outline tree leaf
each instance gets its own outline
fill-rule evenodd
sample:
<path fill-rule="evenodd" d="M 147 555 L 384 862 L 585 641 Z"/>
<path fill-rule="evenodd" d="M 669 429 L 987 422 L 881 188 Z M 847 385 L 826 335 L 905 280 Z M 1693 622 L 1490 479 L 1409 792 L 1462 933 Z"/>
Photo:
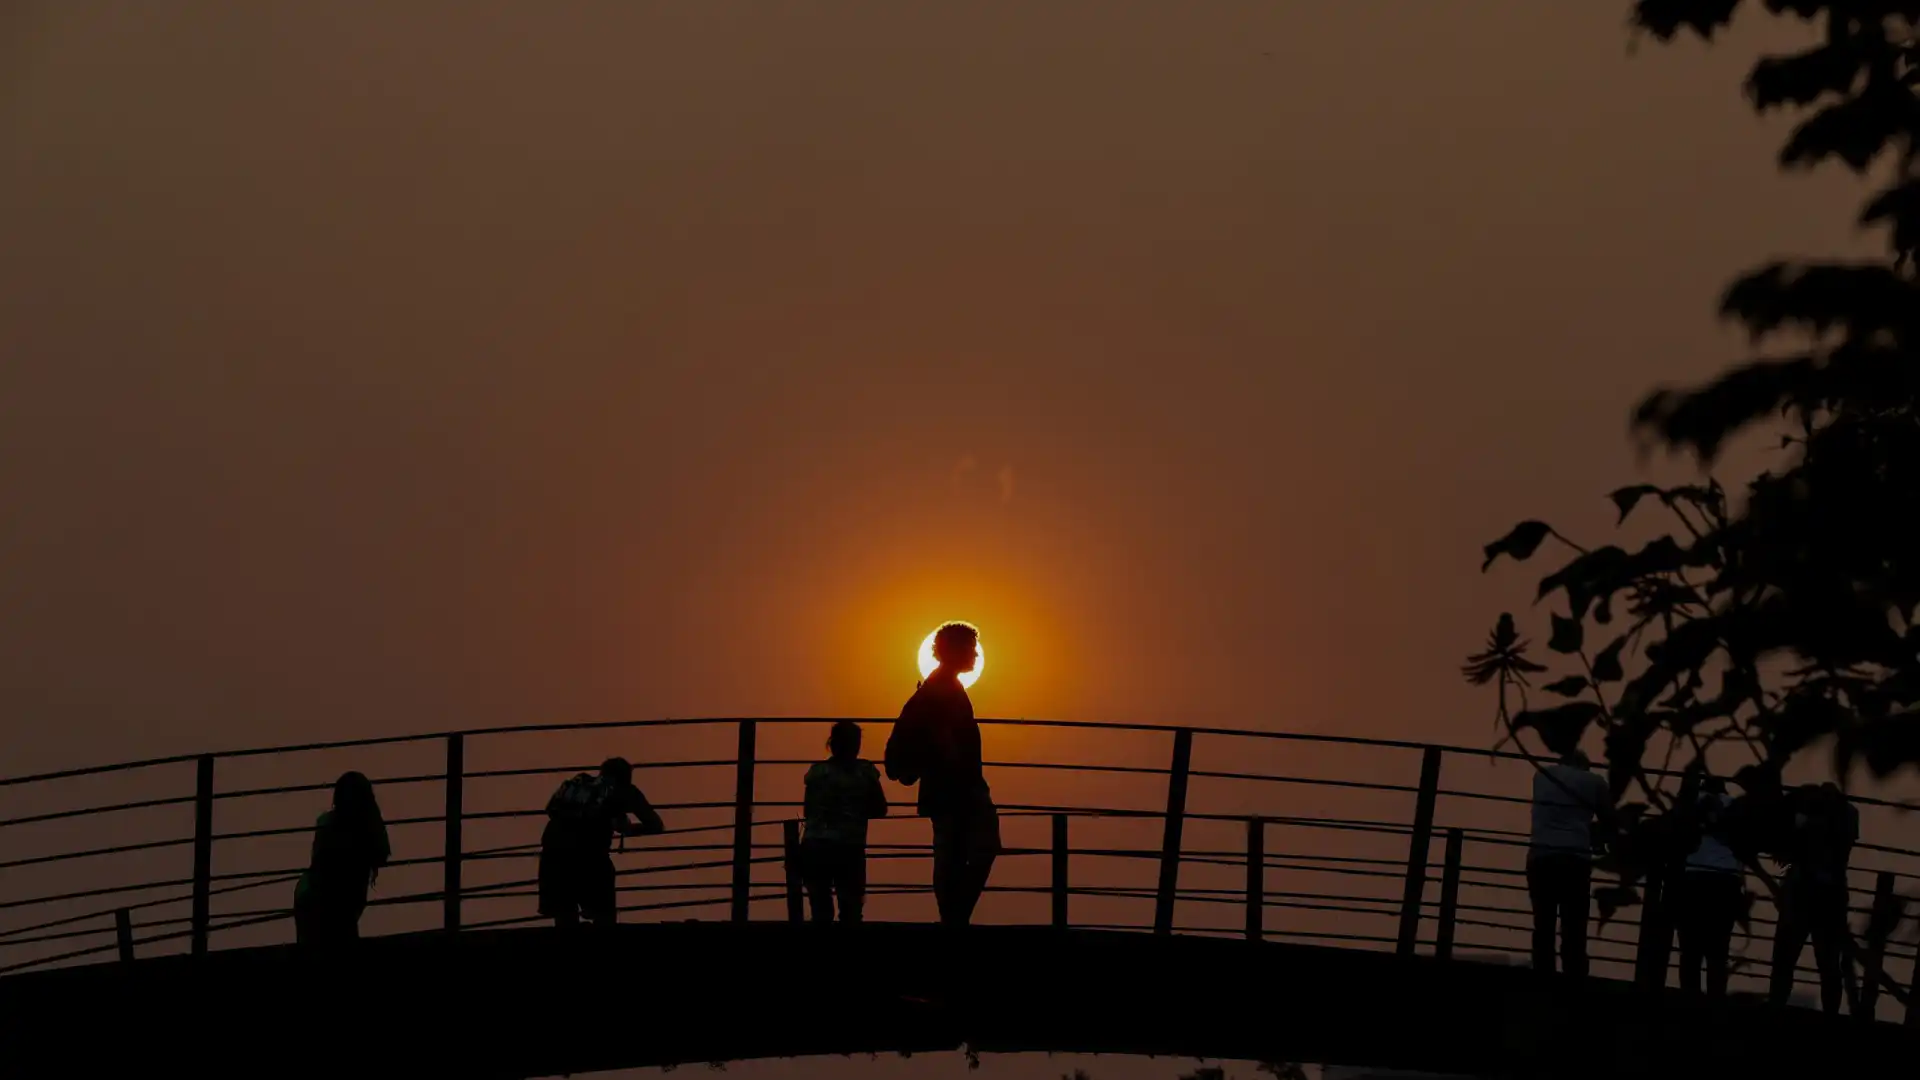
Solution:
<path fill-rule="evenodd" d="M 1587 691 L 1589 684 L 1585 676 L 1573 675 L 1560 679 L 1542 688 L 1548 692 L 1565 697 L 1576 697 Z"/>
<path fill-rule="evenodd" d="M 1516 525 L 1502 538 L 1484 546 L 1483 573 L 1502 555 L 1507 555 L 1517 561 L 1524 561 L 1531 557 L 1551 531 L 1550 525 L 1537 520 L 1527 520 Z"/>
<path fill-rule="evenodd" d="M 1624 523 L 1640 500 L 1647 495 L 1658 495 L 1661 489 L 1654 485 L 1641 484 L 1621 488 L 1612 492 L 1609 497 L 1618 510 L 1618 523 Z"/>
<path fill-rule="evenodd" d="M 1608 644 L 1594 659 L 1592 666 L 1592 677 L 1594 682 L 1602 684 L 1616 682 L 1622 679 L 1624 675 L 1621 659 L 1621 654 L 1627 642 L 1627 635 L 1621 635 Z"/>
<path fill-rule="evenodd" d="M 1548 647 L 1553 651 L 1565 654 L 1574 654 L 1581 650 L 1584 636 L 1582 623 L 1578 619 L 1552 614 L 1552 631 Z"/>

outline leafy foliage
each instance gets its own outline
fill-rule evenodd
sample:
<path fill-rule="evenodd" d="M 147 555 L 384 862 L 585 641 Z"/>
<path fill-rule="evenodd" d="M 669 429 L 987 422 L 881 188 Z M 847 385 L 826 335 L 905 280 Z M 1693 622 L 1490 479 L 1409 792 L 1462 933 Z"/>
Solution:
<path fill-rule="evenodd" d="M 1794 110 L 1798 117 L 1778 156 L 1783 169 L 1835 163 L 1886 180 L 1868 199 L 1859 220 L 1886 235 L 1885 256 L 1861 261 L 1779 261 L 1735 279 L 1722 298 L 1721 314 L 1748 329 L 1754 355 L 1702 385 L 1653 391 L 1633 412 L 1632 427 L 1654 444 L 1691 455 L 1708 470 L 1735 438 L 1759 431 L 1779 435 L 1777 457 L 1733 498 L 1715 481 L 1672 487 L 1637 484 L 1610 493 L 1619 524 L 1645 536 L 1645 508 L 1657 502 L 1665 528 L 1649 542 L 1586 548 L 1533 518 L 1486 546 L 1483 566 L 1542 558 L 1550 540 L 1565 559 L 1539 581 L 1538 598 L 1551 604 L 1548 646 L 1563 674 L 1533 660 L 1508 614 L 1463 670 L 1471 683 L 1499 687 L 1497 718 L 1509 738 L 1558 750 L 1598 735 L 1622 818 L 1612 853 L 1622 884 L 1602 905 L 1634 902 L 1634 882 L 1686 839 L 1665 774 L 1697 775 L 1732 751 L 1756 790 L 1769 790 L 1789 761 L 1817 746 L 1832 746 L 1834 773 L 1843 783 L 1859 763 L 1880 777 L 1920 763 L 1920 291 L 1920 37 L 1920 0 L 1638 0 L 1631 11 L 1634 28 L 1664 43 L 1687 33 L 1709 40 L 1747 8 L 1804 20 L 1816 38 L 1802 51 L 1759 58 L 1744 87 L 1755 111 Z M 1560 704 L 1529 708 L 1524 675 L 1547 675 Z"/>

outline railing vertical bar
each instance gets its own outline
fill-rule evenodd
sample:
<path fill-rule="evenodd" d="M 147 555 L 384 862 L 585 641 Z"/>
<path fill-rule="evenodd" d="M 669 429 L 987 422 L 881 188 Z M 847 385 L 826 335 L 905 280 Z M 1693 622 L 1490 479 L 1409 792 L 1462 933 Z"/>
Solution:
<path fill-rule="evenodd" d="M 443 853 L 443 929 L 456 932 L 462 925 L 462 897 L 464 794 L 464 735 L 456 733 L 447 736 L 446 753 Z"/>
<path fill-rule="evenodd" d="M 1398 955 L 1411 955 L 1415 952 L 1425 890 L 1427 864 L 1443 751 L 1440 747 L 1428 746 L 1423 751 L 1421 773 L 1411 837 L 1409 842 L 1397 947 Z"/>
<path fill-rule="evenodd" d="M 1451 959 L 1456 931 L 1460 877 L 1463 858 L 1464 834 L 1461 828 L 1447 829 L 1440 902 L 1439 917 L 1434 955 L 1441 960 Z"/>
<path fill-rule="evenodd" d="M 805 899 L 803 891 L 803 876 L 801 862 L 800 821 L 790 819 L 782 823 L 787 915 L 789 923 L 801 923 L 805 921 Z"/>
<path fill-rule="evenodd" d="M 114 912 L 115 922 L 116 940 L 119 960 L 123 963 L 133 963 L 135 954 L 131 914 L 127 908 L 119 908 Z"/>
<path fill-rule="evenodd" d="M 1068 815 L 1056 812 L 1052 817 L 1052 841 L 1051 922 L 1054 927 L 1065 929 L 1069 924 L 1069 832 Z"/>
<path fill-rule="evenodd" d="M 1246 861 L 1245 936 L 1248 940 L 1259 941 L 1264 939 L 1264 888 L 1265 868 L 1264 843 L 1266 824 L 1265 819 L 1254 817 L 1246 821 Z"/>
<path fill-rule="evenodd" d="M 1154 933 L 1166 935 L 1172 932 L 1180 866 L 1185 804 L 1189 779 L 1193 733 L 1190 729 L 1183 728 L 1176 731 L 1168 785 L 1168 796 L 1155 912 Z"/>
<path fill-rule="evenodd" d="M 204 955 L 209 947 L 213 832 L 214 776 L 215 757 L 201 754 L 196 763 L 195 827 L 193 847 L 193 874 L 190 928 L 190 954 L 197 956 Z"/>
<path fill-rule="evenodd" d="M 750 901 L 754 782 L 757 724 L 749 718 L 739 722 L 734 815 L 733 859 L 731 887 L 731 919 L 736 922 L 747 922 L 750 912 Z"/>

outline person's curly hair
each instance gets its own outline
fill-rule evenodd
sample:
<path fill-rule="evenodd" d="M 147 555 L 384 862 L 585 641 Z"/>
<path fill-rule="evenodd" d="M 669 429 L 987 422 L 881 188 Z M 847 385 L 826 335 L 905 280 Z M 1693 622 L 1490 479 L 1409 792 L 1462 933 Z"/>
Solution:
<path fill-rule="evenodd" d="M 979 636 L 977 627 L 964 621 L 951 621 L 941 625 L 935 632 L 933 651 L 935 658 L 943 660 L 951 650 L 977 645 Z"/>

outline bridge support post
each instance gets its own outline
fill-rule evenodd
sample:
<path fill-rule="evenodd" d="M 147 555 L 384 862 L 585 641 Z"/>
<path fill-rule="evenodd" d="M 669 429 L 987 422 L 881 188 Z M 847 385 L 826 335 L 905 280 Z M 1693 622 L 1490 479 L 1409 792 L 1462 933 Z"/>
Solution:
<path fill-rule="evenodd" d="M 131 963 L 135 960 L 134 943 L 130 911 L 124 907 L 115 911 L 115 925 L 118 959 L 123 963 Z"/>
<path fill-rule="evenodd" d="M 1063 930 L 1069 925 L 1069 819 L 1065 813 L 1054 813 L 1052 817 L 1052 877 L 1051 881 L 1052 925 Z"/>
<path fill-rule="evenodd" d="M 1245 936 L 1248 940 L 1259 941 L 1264 939 L 1264 842 L 1266 823 L 1264 819 L 1256 817 L 1247 819 L 1246 859 Z"/>
<path fill-rule="evenodd" d="M 195 827 L 193 847 L 192 895 L 190 921 L 190 953 L 196 957 L 208 952 L 210 927 L 211 869 L 213 839 L 214 759 L 213 755 L 201 755 L 196 762 Z"/>
<path fill-rule="evenodd" d="M 464 765 L 464 735 L 456 733 L 447 736 L 446 757 L 443 858 L 443 929 L 456 932 L 462 925 L 462 905 Z"/>
<path fill-rule="evenodd" d="M 783 822 L 783 844 L 785 875 L 787 916 L 790 923 L 798 924 L 805 921 L 805 904 L 800 859 L 800 822 L 791 819 Z"/>
<path fill-rule="evenodd" d="M 1444 961 L 1451 958 L 1456 929 L 1460 876 L 1463 857 L 1464 835 L 1460 828 L 1447 829 L 1438 923 L 1434 956 Z"/>
<path fill-rule="evenodd" d="M 1893 873 L 1882 871 L 1877 875 L 1874 897 L 1869 918 L 1869 929 L 1863 961 L 1859 994 L 1858 1013 L 1861 1019 L 1870 1020 L 1874 1017 L 1880 992 L 1887 940 L 1895 898 L 1894 894 L 1895 878 Z"/>
<path fill-rule="evenodd" d="M 1163 844 L 1157 891 L 1154 930 L 1158 934 L 1170 934 L 1173 928 L 1184 822 L 1184 812 L 1189 776 L 1193 735 L 1192 730 L 1183 728 L 1176 731 L 1168 788 L 1168 802 L 1164 821 Z"/>
<path fill-rule="evenodd" d="M 1428 746 L 1423 751 L 1421 774 L 1407 859 L 1397 947 L 1398 955 L 1413 955 L 1417 945 L 1427 873 L 1427 864 L 1443 751 L 1438 747 Z"/>
<path fill-rule="evenodd" d="M 756 755 L 756 722 L 748 718 L 739 722 L 731 890 L 731 917 L 733 922 L 745 922 L 749 919 L 752 860 L 752 838 L 754 795 L 754 771 Z"/>

